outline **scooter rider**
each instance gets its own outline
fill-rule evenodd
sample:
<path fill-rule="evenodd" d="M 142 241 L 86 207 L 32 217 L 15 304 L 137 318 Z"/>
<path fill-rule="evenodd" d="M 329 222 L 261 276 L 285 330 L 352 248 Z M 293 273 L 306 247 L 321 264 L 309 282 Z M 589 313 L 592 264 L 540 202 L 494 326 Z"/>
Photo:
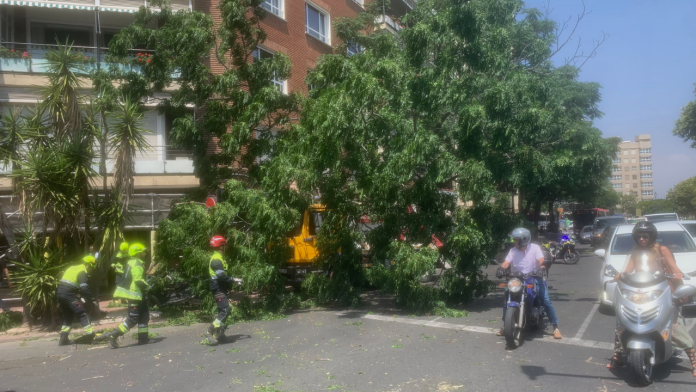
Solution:
<path fill-rule="evenodd" d="M 509 252 L 501 268 L 506 269 L 512 266 L 512 272 L 520 272 L 526 274 L 531 273 L 539 269 L 546 269 L 543 265 L 544 257 L 541 249 L 538 245 L 531 243 L 531 235 L 530 231 L 524 228 L 517 228 L 512 231 L 510 235 L 515 245 Z M 558 320 L 547 290 L 542 278 L 536 277 L 537 283 L 538 297 L 542 299 L 545 310 L 550 322 L 553 327 L 553 335 L 555 339 L 561 339 L 562 336 L 558 327 Z M 498 331 L 497 336 L 504 336 L 504 328 Z M 506 309 L 503 308 L 504 314 Z"/>
<path fill-rule="evenodd" d="M 214 297 L 218 310 L 218 316 L 208 328 L 205 334 L 212 343 L 223 340 L 226 327 L 225 322 L 230 313 L 230 306 L 228 296 L 228 292 L 231 286 L 234 282 L 233 278 L 227 275 L 227 263 L 222 255 L 225 253 L 226 242 L 225 238 L 219 235 L 213 237 L 210 241 L 210 246 L 214 249 L 209 263 L 210 285 L 210 289 Z"/>
<path fill-rule="evenodd" d="M 675 258 L 670 249 L 656 242 L 658 233 L 657 229 L 652 222 L 638 222 L 633 229 L 632 235 L 636 244 L 630 256 L 628 264 L 622 273 L 616 275 L 614 279 L 618 280 L 624 274 L 640 271 L 653 272 L 661 271 L 675 277 L 669 282 L 673 292 L 681 284 L 680 280 L 685 276 L 677 266 Z M 677 317 L 672 329 L 672 343 L 676 348 L 683 349 L 690 359 L 693 377 L 696 377 L 696 353 L 694 349 L 694 342 L 684 325 L 681 317 Z M 615 341 L 614 354 L 606 368 L 613 369 L 623 365 L 622 356 L 622 349 L 618 326 L 615 330 Z M 638 261 L 637 253 L 648 251 L 648 258 L 643 261 Z"/>

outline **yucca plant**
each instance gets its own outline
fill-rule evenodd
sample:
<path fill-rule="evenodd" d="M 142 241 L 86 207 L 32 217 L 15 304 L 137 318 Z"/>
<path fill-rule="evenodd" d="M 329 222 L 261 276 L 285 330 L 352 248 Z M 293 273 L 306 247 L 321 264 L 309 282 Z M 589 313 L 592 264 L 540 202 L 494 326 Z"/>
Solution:
<path fill-rule="evenodd" d="M 17 290 L 25 301 L 26 307 L 29 311 L 30 319 L 39 320 L 44 324 L 49 323 L 53 326 L 58 323 L 57 302 L 56 293 L 61 271 L 63 256 L 62 250 L 57 247 L 46 248 L 42 245 L 45 241 L 32 235 L 34 229 L 30 227 L 25 230 L 26 237 L 19 247 L 26 264 L 17 263 L 18 270 L 13 274 L 12 278 Z"/>

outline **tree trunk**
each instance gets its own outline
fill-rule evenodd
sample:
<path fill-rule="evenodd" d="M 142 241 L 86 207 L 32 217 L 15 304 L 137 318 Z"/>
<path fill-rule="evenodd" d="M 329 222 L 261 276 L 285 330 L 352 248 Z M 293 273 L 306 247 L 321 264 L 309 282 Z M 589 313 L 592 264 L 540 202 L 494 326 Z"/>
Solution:
<path fill-rule="evenodd" d="M 13 231 L 5 214 L 4 207 L 0 202 L 0 229 L 5 237 L 8 243 L 10 256 L 11 259 L 19 261 L 19 252 L 16 246 L 16 239 Z"/>
<path fill-rule="evenodd" d="M 535 235 L 535 238 L 538 239 L 538 231 L 540 216 L 540 212 L 542 204 L 541 200 L 537 199 L 535 202 L 534 211 L 534 226 L 536 230 L 534 231 Z"/>
<path fill-rule="evenodd" d="M 518 212 L 522 213 L 524 204 L 524 191 L 521 187 L 518 191 Z"/>
<path fill-rule="evenodd" d="M 530 199 L 528 199 L 526 203 L 523 212 L 522 210 L 522 214 L 526 217 L 528 216 L 531 206 L 532 200 Z"/>
<path fill-rule="evenodd" d="M 550 232 L 552 229 L 555 234 L 559 230 L 555 226 L 555 213 L 553 207 L 553 201 L 549 201 L 548 206 L 548 211 L 550 220 L 548 224 L 549 230 Z"/>

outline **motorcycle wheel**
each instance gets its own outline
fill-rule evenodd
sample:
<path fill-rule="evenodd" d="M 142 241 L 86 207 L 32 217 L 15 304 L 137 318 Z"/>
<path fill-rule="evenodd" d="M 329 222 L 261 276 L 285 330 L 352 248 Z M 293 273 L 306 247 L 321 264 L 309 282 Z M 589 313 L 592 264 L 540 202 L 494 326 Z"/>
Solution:
<path fill-rule="evenodd" d="M 650 353 L 646 350 L 631 350 L 628 359 L 629 366 L 634 376 L 637 383 L 642 386 L 647 386 L 653 384 L 653 367 L 650 363 Z"/>
<path fill-rule="evenodd" d="M 504 325 L 504 334 L 508 348 L 514 349 L 522 345 L 521 333 L 521 329 L 518 324 L 520 308 L 511 308 L 513 307 L 507 309 L 505 316 Z"/>
<path fill-rule="evenodd" d="M 565 253 L 564 258 L 564 262 L 567 264 L 575 264 L 579 261 L 580 257 L 579 252 L 577 251 L 571 251 L 573 252 L 569 252 Z"/>

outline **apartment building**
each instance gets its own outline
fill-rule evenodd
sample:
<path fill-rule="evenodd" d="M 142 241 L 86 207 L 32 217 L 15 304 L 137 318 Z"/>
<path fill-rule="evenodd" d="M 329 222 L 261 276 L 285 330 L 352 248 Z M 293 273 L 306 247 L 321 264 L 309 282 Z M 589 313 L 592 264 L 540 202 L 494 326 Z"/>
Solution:
<path fill-rule="evenodd" d="M 635 141 L 624 141 L 619 144 L 619 152 L 613 159 L 612 174 L 609 178 L 613 188 L 620 194 L 633 194 L 637 195 L 639 200 L 651 200 L 655 198 L 653 187 L 653 177 L 651 143 L 651 136 L 647 134 L 635 136 Z"/>
<path fill-rule="evenodd" d="M 74 48 L 94 60 L 90 66 L 108 66 L 102 62 L 108 51 L 108 44 L 115 34 L 133 21 L 133 15 L 141 5 L 148 6 L 147 0 L 40 0 L 34 1 L 0 0 L 0 45 L 4 48 L 0 53 L 0 110 L 9 110 L 13 107 L 34 105 L 38 98 L 37 86 L 45 84 L 44 66 L 46 53 L 59 42 L 71 41 Z M 261 23 L 267 34 L 267 40 L 259 47 L 255 56 L 264 57 L 279 51 L 288 55 L 292 64 L 292 76 L 287 80 L 274 80 L 280 90 L 286 93 L 309 91 L 304 78 L 313 69 L 319 56 L 331 53 L 340 43 L 335 34 L 334 24 L 337 18 L 355 16 L 364 9 L 364 0 L 266 0 L 262 5 L 270 14 Z M 152 150 L 136 157 L 135 194 L 131 202 L 137 209 L 130 230 L 154 230 L 160 220 L 166 217 L 172 200 L 200 183 L 193 173 L 193 163 L 189 154 L 172 148 L 167 141 L 171 123 L 164 115 L 156 113 L 154 102 L 146 105 L 145 127 Z M 394 33 L 401 29 L 397 19 L 412 9 L 416 0 L 393 0 L 378 20 L 380 27 Z M 211 14 L 216 22 L 220 21 L 219 0 L 171 0 L 174 10 L 195 10 Z M 21 225 L 17 218 L 18 202 L 11 194 L 10 179 L 0 166 L 0 200 L 14 225 Z M 27 54 L 21 58 L 1 57 L 4 50 Z M 107 159 L 108 184 L 112 182 L 113 162 Z M 222 67 L 213 62 L 209 65 L 214 73 L 222 73 Z M 92 86 L 86 77 L 84 83 L 86 91 Z M 211 139 L 211 146 L 214 150 L 218 141 Z M 136 71 L 137 65 L 124 65 Z M 350 48 L 356 54 L 361 48 Z"/>

